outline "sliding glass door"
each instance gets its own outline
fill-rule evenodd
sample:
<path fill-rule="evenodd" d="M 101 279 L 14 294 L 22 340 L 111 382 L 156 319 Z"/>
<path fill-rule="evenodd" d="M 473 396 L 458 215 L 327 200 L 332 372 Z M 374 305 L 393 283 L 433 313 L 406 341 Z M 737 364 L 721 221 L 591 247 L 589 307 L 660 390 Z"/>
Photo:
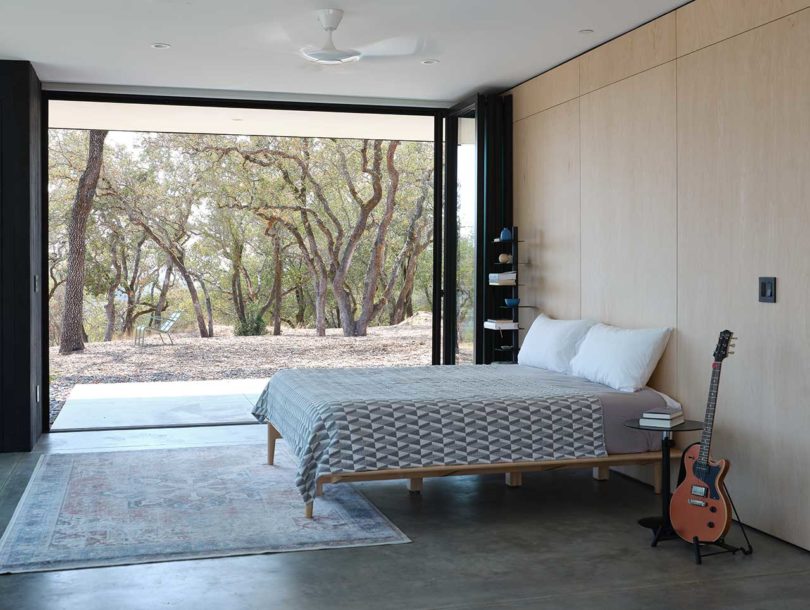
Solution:
<path fill-rule="evenodd" d="M 443 346 L 442 361 L 446 364 L 475 364 L 476 329 L 480 325 L 476 315 L 477 255 L 476 243 L 479 220 L 479 185 L 480 177 L 477 125 L 477 100 L 473 100 L 452 110 L 446 121 L 445 128 L 446 181 L 445 186 L 445 262 L 444 269 Z"/>

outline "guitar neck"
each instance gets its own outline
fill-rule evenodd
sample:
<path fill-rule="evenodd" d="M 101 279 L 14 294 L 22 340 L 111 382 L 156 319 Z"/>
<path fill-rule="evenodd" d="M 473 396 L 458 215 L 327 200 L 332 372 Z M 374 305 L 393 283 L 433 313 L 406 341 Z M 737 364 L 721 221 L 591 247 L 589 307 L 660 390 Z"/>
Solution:
<path fill-rule="evenodd" d="M 701 443 L 698 461 L 702 463 L 708 463 L 716 408 L 720 377 L 723 362 L 715 361 L 712 366 L 712 372 L 703 429 L 701 439 Z"/>

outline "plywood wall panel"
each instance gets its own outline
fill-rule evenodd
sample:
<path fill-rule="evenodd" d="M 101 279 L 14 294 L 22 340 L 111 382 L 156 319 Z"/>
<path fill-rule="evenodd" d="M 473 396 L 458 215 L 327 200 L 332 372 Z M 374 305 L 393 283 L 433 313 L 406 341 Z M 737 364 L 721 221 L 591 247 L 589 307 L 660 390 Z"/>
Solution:
<path fill-rule="evenodd" d="M 713 454 L 732 459 L 730 485 L 746 522 L 810 550 L 810 522 L 806 515 L 810 500 L 810 376 L 810 250 L 810 78 L 810 7 L 810 0 L 698 0 L 675 13 L 678 60 L 642 58 L 655 46 L 672 49 L 671 29 L 657 25 L 580 59 L 581 97 L 543 112 L 545 91 L 523 108 L 528 119 L 515 122 L 515 211 L 523 235 L 536 242 L 523 250 L 541 265 L 524 271 L 525 293 L 555 316 L 576 316 L 576 294 L 579 289 L 580 315 L 627 326 L 676 325 L 677 333 L 651 383 L 682 401 L 690 417 L 703 417 L 712 351 L 719 331 L 728 326 L 740 336 L 736 352 L 724 369 Z M 764 275 L 778 276 L 778 301 L 770 306 L 757 301 L 757 277 Z M 576 174 L 580 173 L 579 233 L 576 229 Z M 653 44 L 642 40 L 657 27 L 661 37 Z M 578 266 L 580 282 L 565 284 Z M 578 103 L 579 130 L 573 116 Z"/>
<path fill-rule="evenodd" d="M 579 97 L 579 59 L 574 59 L 520 85 L 509 92 L 513 97 L 513 120 L 517 121 L 557 105 Z"/>
<path fill-rule="evenodd" d="M 676 326 L 676 116 L 675 63 L 671 62 L 596 91 L 581 98 L 581 219 L 582 316 L 628 327 Z M 675 396 L 677 337 L 673 337 L 650 385 Z"/>
<path fill-rule="evenodd" d="M 579 100 L 575 99 L 518 122 L 514 125 L 514 191 L 516 224 L 520 227 L 521 247 L 521 260 L 527 264 L 520 266 L 522 303 L 536 306 L 536 310 L 521 310 L 521 325 L 527 328 L 537 313 L 542 312 L 556 318 L 580 318 L 580 185 L 579 148 Z"/>
<path fill-rule="evenodd" d="M 678 60 L 679 196 L 679 394 L 690 408 L 690 415 L 701 417 L 706 395 L 711 351 L 718 331 L 727 326 L 740 335 L 736 352 L 724 368 L 713 453 L 731 459 L 730 487 L 746 522 L 806 548 L 810 548 L 810 520 L 806 517 L 810 499 L 810 404 L 810 237 L 810 102 L 810 73 L 806 64 L 810 51 L 810 11 L 803 11 Z M 757 301 L 757 277 L 763 275 L 778 276 L 778 296 L 776 304 L 762 304 Z"/>
<path fill-rule="evenodd" d="M 810 0 L 696 0 L 676 11 L 677 23 L 677 51 L 679 56 L 692 52 L 810 6 Z"/>
<path fill-rule="evenodd" d="M 580 59 L 580 88 L 583 95 L 599 88 L 675 59 L 676 53 L 676 22 L 674 13 L 670 13 L 653 21 L 583 55 Z"/>

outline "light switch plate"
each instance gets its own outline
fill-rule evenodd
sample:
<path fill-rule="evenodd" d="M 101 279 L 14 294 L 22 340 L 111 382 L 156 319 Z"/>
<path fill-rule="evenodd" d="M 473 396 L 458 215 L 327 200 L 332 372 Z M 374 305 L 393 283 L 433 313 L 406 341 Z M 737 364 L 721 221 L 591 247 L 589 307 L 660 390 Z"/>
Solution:
<path fill-rule="evenodd" d="M 759 277 L 759 301 L 766 303 L 776 303 L 776 277 Z"/>

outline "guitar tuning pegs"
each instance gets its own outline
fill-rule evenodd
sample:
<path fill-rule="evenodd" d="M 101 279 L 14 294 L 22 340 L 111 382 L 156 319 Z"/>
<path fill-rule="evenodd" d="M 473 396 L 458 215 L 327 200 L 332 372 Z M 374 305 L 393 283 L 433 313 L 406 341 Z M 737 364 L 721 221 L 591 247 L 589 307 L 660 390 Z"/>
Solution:
<path fill-rule="evenodd" d="M 736 352 L 730 350 L 726 353 L 728 353 L 728 355 L 732 355 Z"/>
<path fill-rule="evenodd" d="M 731 348 L 735 348 L 736 346 L 736 344 L 734 343 L 730 343 L 729 346 Z"/>

